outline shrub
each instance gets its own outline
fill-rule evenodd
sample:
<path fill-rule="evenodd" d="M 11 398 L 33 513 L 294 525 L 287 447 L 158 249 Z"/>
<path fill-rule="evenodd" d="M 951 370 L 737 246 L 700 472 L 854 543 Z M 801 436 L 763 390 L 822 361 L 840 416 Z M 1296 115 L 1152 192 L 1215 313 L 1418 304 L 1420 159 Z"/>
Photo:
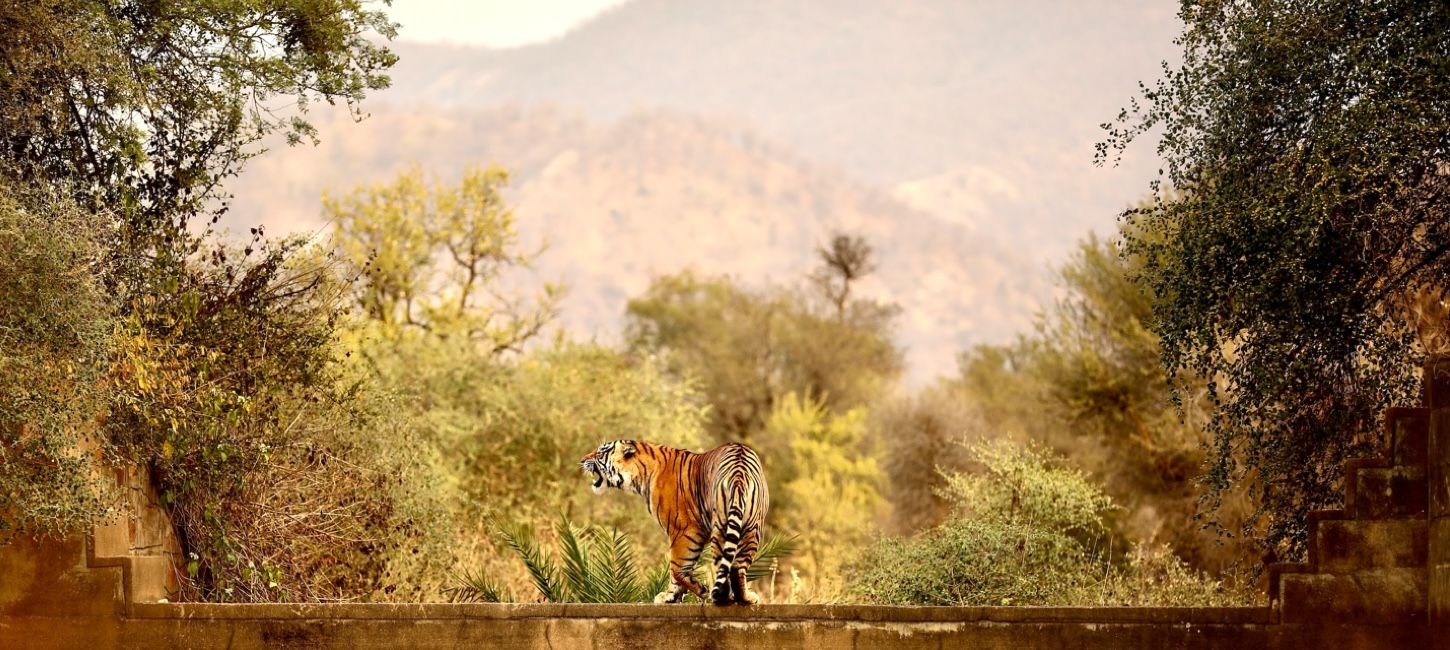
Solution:
<path fill-rule="evenodd" d="M 595 526 L 579 527 L 564 516 L 553 526 L 559 551 L 553 555 L 543 547 L 533 529 L 526 525 L 496 526 L 498 533 L 521 560 L 540 599 L 549 602 L 610 603 L 650 602 L 670 584 L 668 557 L 645 568 L 637 561 L 630 535 L 618 529 Z M 454 602 L 508 602 L 513 595 L 505 584 L 486 573 L 466 572 L 455 578 L 455 584 L 444 590 Z M 794 540 L 775 535 L 763 541 L 756 559 L 747 572 L 748 581 L 759 580 L 775 572 L 781 559 L 796 551 Z M 695 574 L 701 584 L 710 585 L 708 571 L 713 563 L 708 547 L 697 564 Z"/>
<path fill-rule="evenodd" d="M 1125 562 L 1113 560 L 1102 519 L 1113 506 L 1112 501 L 1079 470 L 1062 466 L 1061 459 L 1041 450 L 998 441 L 969 444 L 967 454 L 984 468 L 980 473 L 949 473 L 945 495 L 956 507 L 948 521 L 913 538 L 884 537 L 866 550 L 855 567 L 848 586 L 850 594 L 869 602 L 906 605 L 1050 605 L 1073 606 L 1121 604 L 1148 605 L 1219 605 L 1243 603 L 1245 595 L 1228 590 L 1187 567 L 1165 547 L 1138 547 Z"/>
<path fill-rule="evenodd" d="M 83 212 L 68 201 L 47 192 L 19 193 L 0 183 L 0 545 L 16 534 L 58 534 L 81 530 L 113 513 L 97 471 L 106 464 L 107 448 L 99 432 L 108 394 L 104 382 L 115 314 L 94 274 L 102 250 L 97 242 L 102 221 Z"/>
<path fill-rule="evenodd" d="M 811 600 L 831 599 L 839 592 L 839 577 L 842 564 L 850 558 L 847 550 L 867 541 L 869 533 L 886 506 L 878 491 L 884 478 L 872 449 L 868 448 L 865 408 L 854 408 L 839 414 L 832 413 L 824 402 L 788 393 L 776 404 L 755 444 L 762 457 L 772 499 L 769 520 L 773 526 L 799 539 L 801 553 L 792 564 L 807 576 L 808 586 L 802 595 Z"/>

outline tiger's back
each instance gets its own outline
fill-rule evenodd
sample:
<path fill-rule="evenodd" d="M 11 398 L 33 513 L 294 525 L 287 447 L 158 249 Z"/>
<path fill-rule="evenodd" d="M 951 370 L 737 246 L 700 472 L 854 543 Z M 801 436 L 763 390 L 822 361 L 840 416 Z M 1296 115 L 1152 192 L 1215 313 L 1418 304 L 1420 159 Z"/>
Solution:
<path fill-rule="evenodd" d="M 749 541 L 750 558 L 758 549 L 759 537 L 769 505 L 769 495 L 758 455 L 751 448 L 739 443 L 728 443 L 700 455 L 700 470 L 702 527 L 710 533 L 711 542 L 720 545 L 716 557 L 726 552 L 732 557 Z"/>

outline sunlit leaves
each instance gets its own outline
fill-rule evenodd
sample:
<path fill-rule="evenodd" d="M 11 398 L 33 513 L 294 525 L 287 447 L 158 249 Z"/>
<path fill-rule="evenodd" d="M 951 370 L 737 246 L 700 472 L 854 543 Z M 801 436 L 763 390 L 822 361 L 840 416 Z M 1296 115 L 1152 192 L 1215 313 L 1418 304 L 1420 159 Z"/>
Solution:
<path fill-rule="evenodd" d="M 1143 90 L 1143 101 L 1110 125 L 1102 156 L 1149 132 L 1161 133 L 1157 152 L 1165 159 L 1164 191 L 1153 205 L 1125 213 L 1141 236 L 1128 239 L 1127 251 L 1144 262 L 1141 279 L 1154 296 L 1153 328 L 1161 337 L 1169 370 L 1203 377 L 1215 408 L 1209 427 L 1215 438 L 1208 482 L 1218 492 L 1247 479 L 1260 488 L 1267 527 L 1244 529 L 1288 558 L 1304 552 L 1306 512 L 1338 504 L 1342 459 L 1374 450 L 1381 434 L 1378 418 L 1384 407 L 1414 403 L 1425 328 L 1406 307 L 1405 297 L 1442 291 L 1450 280 L 1450 174 L 1450 8 L 1445 3 L 1405 1 L 1366 3 L 1325 0 L 1316 2 L 1184 3 L 1183 64 Z"/>
<path fill-rule="evenodd" d="M 102 253 L 98 244 L 100 221 L 80 210 L 65 198 L 48 191 L 16 191 L 0 182 L 0 545 L 17 533 L 52 535 L 81 531 L 114 513 L 102 472 L 113 458 L 101 430 L 109 395 L 104 377 L 111 348 L 112 313 L 93 270 Z"/>
<path fill-rule="evenodd" d="M 399 334 L 405 328 L 417 328 L 439 337 L 460 336 L 477 342 L 490 354 L 519 351 L 521 344 L 538 335 L 555 316 L 563 287 L 546 283 L 530 303 L 511 293 L 507 285 L 509 271 L 527 268 L 536 254 L 521 251 L 513 213 L 499 194 L 509 178 L 502 168 L 468 166 L 457 185 L 430 178 L 417 168 L 403 172 L 391 181 L 360 186 L 340 196 L 323 195 L 324 214 L 336 224 L 334 243 L 337 251 L 360 270 L 355 285 L 355 300 L 367 316 L 388 332 Z"/>

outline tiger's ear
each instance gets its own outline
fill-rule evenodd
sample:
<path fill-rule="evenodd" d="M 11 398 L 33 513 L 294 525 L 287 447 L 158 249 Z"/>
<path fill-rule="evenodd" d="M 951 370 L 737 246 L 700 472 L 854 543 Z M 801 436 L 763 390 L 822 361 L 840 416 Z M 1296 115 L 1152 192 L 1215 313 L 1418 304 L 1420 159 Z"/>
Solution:
<path fill-rule="evenodd" d="M 637 449 L 635 445 L 632 441 L 625 441 L 622 445 L 621 452 L 622 450 L 622 458 L 627 459 L 632 457 L 637 453 Z"/>

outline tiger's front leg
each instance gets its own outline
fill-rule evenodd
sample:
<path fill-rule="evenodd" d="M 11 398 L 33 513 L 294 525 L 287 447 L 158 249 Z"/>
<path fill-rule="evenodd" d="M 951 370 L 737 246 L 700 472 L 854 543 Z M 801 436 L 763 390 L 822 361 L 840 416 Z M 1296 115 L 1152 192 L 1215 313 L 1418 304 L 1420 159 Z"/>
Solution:
<path fill-rule="evenodd" d="M 671 583 L 667 589 L 656 596 L 653 602 L 660 603 L 679 603 L 686 590 L 703 600 L 705 592 L 704 588 L 695 578 L 693 574 L 700 555 L 703 549 L 703 540 L 697 541 L 687 532 L 678 535 L 672 539 L 670 553 L 670 567 Z"/>

